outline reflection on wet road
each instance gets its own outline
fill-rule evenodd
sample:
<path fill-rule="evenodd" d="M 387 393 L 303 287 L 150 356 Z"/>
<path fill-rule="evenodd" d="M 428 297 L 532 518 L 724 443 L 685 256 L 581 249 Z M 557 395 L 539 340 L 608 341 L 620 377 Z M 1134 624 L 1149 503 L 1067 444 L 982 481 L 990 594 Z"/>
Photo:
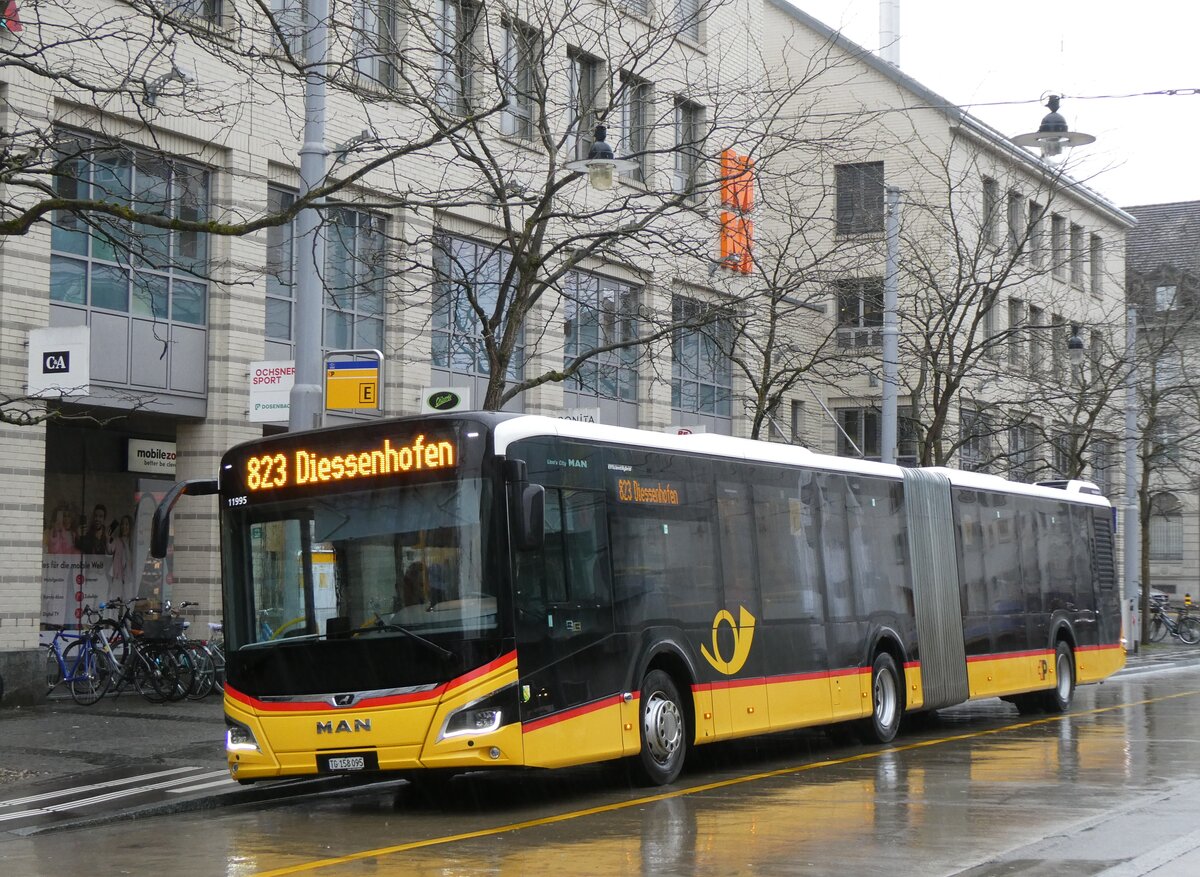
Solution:
<path fill-rule="evenodd" d="M 102 860 L 106 873 L 168 871 L 174 875 L 322 874 L 515 875 L 554 872 L 581 875 L 645 874 L 984 875 L 1200 874 L 1200 802 L 1193 803 L 1200 700 L 1200 670 L 1180 670 L 1123 679 L 1081 689 L 1071 716 L 1019 719 L 1013 708 L 996 700 L 947 711 L 912 727 L 892 747 L 863 747 L 827 733 L 794 734 L 709 748 L 676 787 L 650 791 L 630 788 L 615 767 L 540 774 L 480 774 L 455 780 L 434 802 L 393 784 L 256 808 L 237 808 L 0 843 L 0 871 L 23 875 L 62 875 Z"/>

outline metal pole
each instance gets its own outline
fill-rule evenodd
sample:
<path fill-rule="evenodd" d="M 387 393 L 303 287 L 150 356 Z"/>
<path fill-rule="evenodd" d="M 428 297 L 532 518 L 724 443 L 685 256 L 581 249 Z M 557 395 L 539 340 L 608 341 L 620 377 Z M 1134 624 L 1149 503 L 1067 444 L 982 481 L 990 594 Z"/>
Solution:
<path fill-rule="evenodd" d="M 319 425 L 322 409 L 322 353 L 321 346 L 323 242 L 319 230 L 321 219 L 320 212 L 313 207 L 306 207 L 297 214 L 295 241 L 296 263 L 296 307 L 294 337 L 296 370 L 294 384 L 290 394 L 289 430 L 294 431 L 314 428 Z M 307 67 L 304 96 L 305 110 L 304 141 L 300 149 L 300 198 L 323 182 L 326 170 L 325 124 L 326 116 L 326 61 L 328 41 L 329 0 L 307 0 L 304 4 L 304 32 L 307 40 L 305 56 Z"/>
<path fill-rule="evenodd" d="M 1127 308 L 1126 342 L 1125 409 L 1125 487 L 1123 533 L 1127 647 L 1127 651 L 1137 651 L 1141 636 L 1140 623 L 1134 631 L 1134 622 L 1137 617 L 1133 606 L 1140 606 L 1140 530 L 1138 492 L 1138 411 L 1137 388 L 1137 314 L 1134 305 Z"/>
<path fill-rule="evenodd" d="M 886 239 L 886 262 L 883 291 L 882 363 L 883 369 L 881 407 L 881 462 L 895 464 L 897 455 L 898 356 L 898 281 L 899 263 L 900 189 L 893 187 L 887 187 Z"/>

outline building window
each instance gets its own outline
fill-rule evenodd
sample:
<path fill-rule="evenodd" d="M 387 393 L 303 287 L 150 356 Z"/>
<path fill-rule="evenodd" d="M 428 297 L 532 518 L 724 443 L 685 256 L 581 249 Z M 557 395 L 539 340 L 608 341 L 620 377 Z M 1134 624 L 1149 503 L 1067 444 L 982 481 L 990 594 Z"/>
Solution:
<path fill-rule="evenodd" d="M 1010 299 L 1008 303 L 1008 335 L 1007 342 L 1009 366 L 1014 369 L 1022 369 L 1024 365 L 1024 303 L 1017 299 Z"/>
<path fill-rule="evenodd" d="M 1173 285 L 1164 285 L 1155 287 L 1155 310 L 1158 312 L 1167 312 L 1173 310 L 1177 307 L 1177 286 Z"/>
<path fill-rule="evenodd" d="M 265 333 L 267 338 L 288 342 L 293 341 L 293 328 L 295 299 L 294 284 L 294 249 L 295 219 L 284 225 L 270 227 L 267 231 L 266 275 L 266 316 Z M 277 187 L 268 187 L 268 213 L 278 213 L 291 207 L 295 201 L 295 192 Z"/>
<path fill-rule="evenodd" d="M 704 136 L 703 126 L 704 110 L 699 105 L 683 99 L 677 99 L 675 106 L 675 137 L 673 191 L 688 194 L 694 198 L 700 168 Z"/>
<path fill-rule="evenodd" d="M 1081 289 L 1084 285 L 1085 275 L 1085 263 L 1086 255 L 1084 247 L 1084 233 L 1082 227 L 1072 224 L 1070 228 L 1070 281 L 1072 285 Z"/>
<path fill-rule="evenodd" d="M 1064 429 L 1054 433 L 1050 439 L 1053 455 L 1052 465 L 1056 476 L 1062 478 L 1073 478 L 1079 475 L 1076 464 L 1078 457 L 1081 439 L 1079 434 L 1069 429 Z"/>
<path fill-rule="evenodd" d="M 732 399 L 732 364 L 728 354 L 732 339 L 732 329 L 727 319 L 719 317 L 699 329 L 681 328 L 674 332 L 672 347 L 672 408 L 680 412 L 704 414 L 725 418 L 731 417 Z M 700 319 L 707 306 L 693 299 L 675 296 L 672 305 L 674 323 Z"/>
<path fill-rule="evenodd" d="M 472 79 L 472 54 L 474 34 L 479 15 L 479 6 L 469 0 L 438 0 L 435 39 L 436 62 L 434 70 L 435 76 L 435 91 L 437 103 L 448 112 L 460 114 L 468 110 Z"/>
<path fill-rule="evenodd" d="M 604 76 L 604 65 L 602 61 L 574 49 L 568 51 L 568 103 L 570 110 L 570 121 L 566 148 L 575 159 L 586 159 L 594 141 L 594 129 L 597 123 L 596 111 Z"/>
<path fill-rule="evenodd" d="M 651 86 L 649 82 L 629 74 L 622 73 L 618 115 L 619 125 L 617 152 L 623 158 L 636 162 L 637 166 L 626 175 L 631 179 L 644 182 L 649 171 L 648 138 L 648 121 L 652 104 Z"/>
<path fill-rule="evenodd" d="M 487 377 L 491 372 L 476 308 L 489 315 L 496 311 L 501 279 L 511 260 L 508 254 L 495 248 L 468 240 L 446 236 L 437 238 L 434 245 L 434 305 L 432 325 L 432 364 L 457 374 Z M 512 380 L 520 379 L 525 345 L 519 340 L 509 361 L 506 377 Z M 499 326 L 497 335 L 502 334 L 505 327 Z"/>
<path fill-rule="evenodd" d="M 1036 467 L 1036 459 L 1034 453 L 1036 438 L 1034 430 L 1030 425 L 1018 425 L 1010 428 L 1009 433 L 1009 478 L 1014 481 L 1021 482 L 1031 482 L 1034 478 Z"/>
<path fill-rule="evenodd" d="M 384 334 L 385 257 L 383 220 L 366 212 L 336 207 L 326 212 L 323 329 L 323 347 L 327 349 L 351 349 L 372 348 L 382 350 Z"/>
<path fill-rule="evenodd" d="M 1022 196 L 1016 192 L 1009 192 L 1007 198 L 1007 235 L 1009 250 L 1014 254 L 1020 252 L 1024 244 L 1025 232 L 1023 225 L 1024 216 Z"/>
<path fill-rule="evenodd" d="M 791 442 L 795 444 L 804 444 L 805 429 L 805 403 L 798 400 L 791 400 L 791 427 L 790 432 Z"/>
<path fill-rule="evenodd" d="M 836 204 L 836 225 L 838 234 L 856 234 L 880 232 L 884 231 L 884 201 L 885 191 L 883 162 L 848 164 L 835 166 Z"/>
<path fill-rule="evenodd" d="M 989 245 L 995 246 L 999 244 L 999 185 L 996 180 L 989 178 L 983 178 L 983 221 L 982 225 L 984 242 Z"/>
<path fill-rule="evenodd" d="M 837 336 L 838 346 L 844 349 L 854 349 L 880 346 L 882 342 L 883 304 L 883 278 L 846 279 L 835 282 L 838 314 Z"/>
<path fill-rule="evenodd" d="M 1104 249 L 1102 236 L 1093 233 L 1090 237 L 1089 253 L 1090 273 L 1090 290 L 1093 295 L 1101 294 L 1103 286 L 1104 260 Z"/>
<path fill-rule="evenodd" d="M 503 111 L 501 127 L 504 134 L 524 139 L 532 139 L 537 118 L 537 83 L 541 58 L 541 37 L 537 31 L 519 22 L 507 21 L 503 24 L 504 50 L 502 69 L 503 91 L 509 103 Z"/>
<path fill-rule="evenodd" d="M 276 50 L 285 50 L 300 61 L 304 53 L 306 41 L 305 9 L 303 0 L 269 0 L 273 26 L 272 41 Z"/>
<path fill-rule="evenodd" d="M 1114 460 L 1114 447 L 1112 442 L 1106 439 L 1093 439 L 1091 447 L 1092 464 L 1091 469 L 1091 479 L 1103 496 L 1110 496 L 1113 490 Z"/>
<path fill-rule="evenodd" d="M 1182 504 L 1173 493 L 1159 493 L 1151 496 L 1149 529 L 1150 559 L 1154 561 L 1181 561 L 1183 557 L 1182 520 Z"/>
<path fill-rule="evenodd" d="M 386 87 L 394 87 L 397 83 L 398 64 L 400 59 L 395 0 L 357 0 L 353 11 L 354 20 L 353 56 L 355 67 L 364 79 Z"/>
<path fill-rule="evenodd" d="M 992 415 L 977 408 L 964 406 L 960 413 L 960 443 L 959 452 L 961 468 L 967 471 L 987 471 L 994 457 L 993 448 L 995 430 Z"/>
<path fill-rule="evenodd" d="M 837 456 L 852 457 L 878 461 L 882 458 L 882 417 L 879 409 L 871 407 L 835 408 L 835 417 L 838 427 L 835 446 Z M 917 443 L 915 426 L 909 418 L 899 417 L 897 423 L 897 437 L 896 460 L 899 465 L 915 466 L 917 462 Z"/>
<path fill-rule="evenodd" d="M 1156 463 L 1178 463 L 1180 459 L 1180 432 L 1178 420 L 1173 416 L 1159 416 L 1154 423 L 1151 432 L 1151 459 Z"/>
<path fill-rule="evenodd" d="M 1038 203 L 1030 201 L 1028 209 L 1029 249 L 1034 265 L 1040 268 L 1044 266 L 1045 262 L 1044 217 L 1044 208 Z"/>
<path fill-rule="evenodd" d="M 579 356 L 609 345 L 624 344 L 629 345 L 590 356 L 570 380 L 569 386 L 581 393 L 608 399 L 636 402 L 638 391 L 638 348 L 632 343 L 638 336 L 637 319 L 638 290 L 629 285 L 585 273 L 572 273 L 565 281 L 567 299 L 564 329 L 564 364 L 568 365 Z"/>
<path fill-rule="evenodd" d="M 1054 213 L 1051 218 L 1051 246 L 1052 270 L 1053 276 L 1062 279 L 1065 275 L 1067 260 L 1067 223 L 1063 216 Z"/>
<path fill-rule="evenodd" d="M 1064 321 L 1061 314 L 1052 314 L 1051 321 L 1053 340 L 1049 346 L 1050 350 L 1052 375 L 1054 379 L 1061 379 L 1063 372 L 1064 349 L 1068 340 L 1059 340 L 1060 330 L 1067 328 L 1067 339 L 1069 339 L 1069 327 L 1065 327 Z"/>
<path fill-rule="evenodd" d="M 680 36 L 698 43 L 701 39 L 701 16 L 702 4 L 701 0 L 674 0 L 674 24 Z"/>
<path fill-rule="evenodd" d="M 1029 370 L 1031 374 L 1036 374 L 1043 370 L 1044 366 L 1042 359 L 1044 355 L 1044 341 L 1045 317 L 1043 309 L 1032 305 L 1029 307 L 1028 334 L 1029 360 Z"/>
<path fill-rule="evenodd" d="M 62 211 L 55 214 L 51 240 L 50 299 L 62 303 L 199 326 L 207 324 L 208 236 L 199 232 L 166 230 L 96 214 L 85 217 Z M 55 194 L 65 199 L 95 199 L 130 205 L 140 212 L 200 223 L 207 219 L 209 204 L 209 172 L 194 165 L 118 146 L 109 148 L 81 135 L 67 134 L 60 139 Z"/>
<path fill-rule="evenodd" d="M 998 300 L 989 290 L 984 290 L 981 305 L 981 318 L 980 322 L 981 342 L 983 356 L 992 361 L 998 361 L 1001 357 L 1001 346 L 998 342 L 998 331 L 996 315 Z"/>

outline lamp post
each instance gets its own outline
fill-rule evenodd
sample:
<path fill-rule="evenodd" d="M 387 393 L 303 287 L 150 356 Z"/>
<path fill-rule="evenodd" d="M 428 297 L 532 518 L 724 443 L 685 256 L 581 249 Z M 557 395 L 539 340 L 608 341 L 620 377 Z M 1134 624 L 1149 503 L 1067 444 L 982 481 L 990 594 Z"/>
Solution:
<path fill-rule="evenodd" d="M 883 324 L 881 333 L 882 359 L 881 416 L 881 462 L 895 464 L 897 456 L 898 424 L 898 294 L 900 203 L 900 189 L 889 186 L 886 191 L 886 267 L 883 285 Z"/>
<path fill-rule="evenodd" d="M 321 272 L 323 257 L 323 243 L 319 233 L 320 213 L 314 206 L 302 208 L 296 218 L 296 306 L 294 340 L 295 381 L 289 397 L 289 431 L 311 429 L 318 426 L 322 408 L 322 303 Z M 328 150 L 324 143 L 326 114 L 326 60 L 328 41 L 329 0 L 308 0 L 303 5 L 307 45 L 306 58 L 304 140 L 300 150 L 300 184 L 298 196 L 302 198 L 323 181 Z"/>
<path fill-rule="evenodd" d="M 1128 305 L 1126 324 L 1126 370 L 1124 382 L 1125 398 L 1124 454 L 1125 470 L 1125 486 L 1123 527 L 1125 596 L 1128 609 L 1128 623 L 1126 627 L 1126 651 L 1137 652 L 1141 637 L 1140 623 L 1134 627 L 1140 616 L 1134 606 L 1140 607 L 1141 586 L 1140 581 L 1140 514 L 1137 472 L 1138 465 L 1137 442 L 1138 411 L 1137 396 L 1137 313 L 1134 305 Z"/>
<path fill-rule="evenodd" d="M 1064 117 L 1059 113 L 1060 99 L 1059 95 L 1050 95 L 1046 106 L 1050 111 L 1042 120 L 1038 131 L 1020 135 L 1011 139 L 1018 146 L 1041 149 L 1043 158 L 1048 159 L 1060 156 L 1064 148 L 1090 144 L 1095 141 L 1096 137 L 1080 132 L 1071 132 Z"/>

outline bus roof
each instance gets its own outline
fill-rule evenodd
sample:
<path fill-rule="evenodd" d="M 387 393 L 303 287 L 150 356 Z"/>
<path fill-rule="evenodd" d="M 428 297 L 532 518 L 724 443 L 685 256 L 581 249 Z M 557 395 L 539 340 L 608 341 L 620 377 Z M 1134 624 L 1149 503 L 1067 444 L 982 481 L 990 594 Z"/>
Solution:
<path fill-rule="evenodd" d="M 496 453 L 504 454 L 512 443 L 527 438 L 547 435 L 735 459 L 811 467 L 851 474 L 872 475 L 898 479 L 903 477 L 903 467 L 873 461 L 815 453 L 803 447 L 706 433 L 680 435 L 532 415 L 515 415 L 494 422 L 494 444 Z M 995 475 L 966 471 L 945 467 L 926 467 L 926 471 L 934 471 L 944 475 L 954 486 L 967 488 L 1062 499 L 1103 507 L 1111 507 L 1107 498 L 1081 489 L 1087 482 L 1064 482 L 1062 487 L 1016 482 Z"/>

